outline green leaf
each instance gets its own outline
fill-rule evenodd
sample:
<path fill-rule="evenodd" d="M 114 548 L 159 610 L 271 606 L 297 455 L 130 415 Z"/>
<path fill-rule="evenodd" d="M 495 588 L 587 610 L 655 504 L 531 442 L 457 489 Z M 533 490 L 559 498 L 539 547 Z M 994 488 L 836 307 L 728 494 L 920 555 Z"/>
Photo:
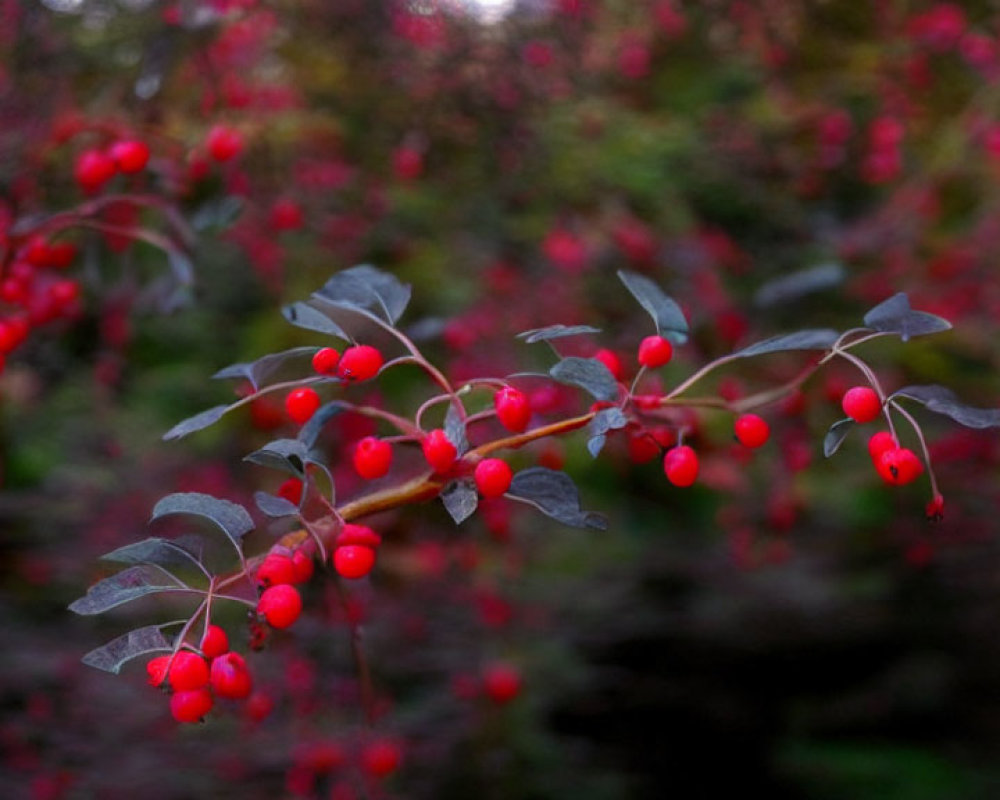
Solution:
<path fill-rule="evenodd" d="M 291 324 L 304 329 L 318 332 L 336 337 L 350 342 L 350 338 L 341 327 L 322 311 L 304 302 L 296 302 L 286 306 L 282 310 L 283 315 Z"/>
<path fill-rule="evenodd" d="M 603 530 L 607 529 L 606 519 L 598 513 L 581 511 L 578 488 L 566 473 L 542 467 L 531 467 L 515 474 L 506 496 L 524 501 L 534 506 L 551 518 L 570 526 Z"/>
<path fill-rule="evenodd" d="M 84 655 L 81 661 L 86 665 L 118 675 L 123 665 L 132 659 L 153 653 L 172 652 L 172 643 L 162 634 L 162 625 L 153 625 L 133 630 Z"/>
<path fill-rule="evenodd" d="M 177 424 L 164 434 L 162 438 L 167 441 L 181 438 L 188 434 L 208 427 L 220 419 L 225 413 L 231 409 L 233 405 L 217 405 L 188 418 Z"/>
<path fill-rule="evenodd" d="M 270 377 L 283 366 L 293 360 L 307 357 L 311 358 L 319 348 L 312 346 L 304 346 L 266 355 L 252 362 L 233 364 L 218 371 L 212 377 L 216 379 L 223 379 L 242 378 L 247 379 L 256 391 Z"/>
<path fill-rule="evenodd" d="M 824 438 L 823 444 L 824 454 L 827 458 L 831 456 L 839 449 L 841 445 L 855 425 L 855 421 L 850 418 L 845 418 L 834 423 L 830 428 Z"/>
<path fill-rule="evenodd" d="M 566 357 L 552 367 L 549 374 L 553 378 L 561 383 L 585 389 L 599 401 L 612 402 L 618 398 L 618 383 L 608 368 L 599 360 L 592 358 Z"/>
<path fill-rule="evenodd" d="M 446 509 L 456 524 L 460 524 L 474 513 L 478 505 L 478 494 L 473 481 L 467 479 L 450 482 L 440 493 L 440 497 Z"/>
<path fill-rule="evenodd" d="M 148 564 L 140 564 L 128 568 L 91 586 L 86 595 L 70 604 L 69 610 L 81 615 L 95 615 L 144 596 L 156 593 L 186 591 L 190 591 L 190 587 L 162 568 Z"/>
<path fill-rule="evenodd" d="M 591 437 L 587 444 L 588 450 L 594 459 L 598 456 L 606 441 L 607 434 L 611 431 L 623 428 L 628 424 L 628 419 L 618 407 L 613 407 L 598 410 L 590 424 Z"/>
<path fill-rule="evenodd" d="M 689 329 L 687 321 L 680 306 L 660 289 L 652 280 L 640 274 L 624 270 L 618 270 L 618 277 L 643 308 L 649 313 L 655 324 L 658 333 L 676 343 L 680 344 L 687 341 Z"/>
<path fill-rule="evenodd" d="M 832 346 L 839 337 L 838 332 L 831 329 L 805 329 L 796 332 L 780 335 L 763 340 L 733 353 L 733 357 L 751 357 L 776 352 L 806 350 L 825 350 Z"/>
<path fill-rule="evenodd" d="M 967 405 L 961 401 L 954 392 L 946 387 L 938 385 L 914 385 L 901 388 L 892 394 L 889 399 L 904 397 L 923 403 L 928 410 L 944 415 L 969 428 L 982 429 L 1000 426 L 1000 409 L 986 409 Z"/>
<path fill-rule="evenodd" d="M 174 541 L 158 537 L 151 537 L 141 541 L 119 548 L 102 556 L 102 560 L 128 564 L 142 564 L 173 565 L 180 564 L 200 566 L 201 562 L 197 555 Z"/>
<path fill-rule="evenodd" d="M 585 325 L 568 326 L 560 324 L 555 324 L 546 327 L 524 331 L 516 334 L 516 338 L 522 339 L 528 344 L 560 338 L 584 334 L 592 334 L 601 333 L 600 329 Z"/>
<path fill-rule="evenodd" d="M 254 500 L 259 510 L 269 517 L 278 518 L 299 514 L 299 507 L 294 503 L 283 497 L 281 497 L 262 491 L 256 491 L 254 494 Z"/>
<path fill-rule="evenodd" d="M 908 341 L 911 337 L 941 332 L 951 329 L 951 323 L 937 315 L 911 309 L 907 293 L 900 292 L 872 309 L 864 317 L 865 325 L 875 331 L 900 335 L 903 341 Z"/>
<path fill-rule="evenodd" d="M 369 265 L 359 265 L 340 272 L 333 276 L 315 295 L 336 305 L 365 309 L 374 312 L 391 324 L 395 324 L 409 303 L 412 287 L 402 283 L 393 275 Z"/>
<path fill-rule="evenodd" d="M 220 528 L 231 542 L 242 560 L 242 538 L 255 528 L 252 518 L 241 505 L 202 493 L 190 492 L 170 494 L 161 499 L 154 507 L 150 521 L 152 522 L 165 516 L 175 514 L 188 514 L 207 518 Z"/>

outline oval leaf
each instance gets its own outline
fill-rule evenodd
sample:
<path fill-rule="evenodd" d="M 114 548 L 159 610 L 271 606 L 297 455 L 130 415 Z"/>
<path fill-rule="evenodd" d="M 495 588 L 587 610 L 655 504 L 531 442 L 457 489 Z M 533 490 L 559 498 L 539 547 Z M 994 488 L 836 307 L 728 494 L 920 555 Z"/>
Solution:
<path fill-rule="evenodd" d="M 282 313 L 286 320 L 297 327 L 318 332 L 349 341 L 350 337 L 344 332 L 342 328 L 327 315 L 318 309 L 303 302 L 296 302 L 282 308 Z"/>
<path fill-rule="evenodd" d="M 905 341 L 912 337 L 940 332 L 951 329 L 951 323 L 937 315 L 911 309 L 907 293 L 900 292 L 872 309 L 864 317 L 864 324 L 875 331 L 898 334 Z"/>
<path fill-rule="evenodd" d="M 395 323 L 403 313 L 410 300 L 411 286 L 402 283 L 393 275 L 369 265 L 359 265 L 335 274 L 315 295 L 335 303 L 374 311 L 391 324 Z"/>
<path fill-rule="evenodd" d="M 587 447 L 592 457 L 597 458 L 606 441 L 606 433 L 623 428 L 628 424 L 628 420 L 619 407 L 600 409 L 595 415 L 590 424 L 591 437 L 588 441 Z"/>
<path fill-rule="evenodd" d="M 607 522 L 602 515 L 581 510 L 578 489 L 567 473 L 542 467 L 533 467 L 517 472 L 506 495 L 532 504 L 548 516 L 570 526 L 603 530 L 607 530 Z"/>
<path fill-rule="evenodd" d="M 188 434 L 210 426 L 220 419 L 232 406 L 228 405 L 219 405 L 201 412 L 180 422 L 164 434 L 162 438 L 167 441 L 180 438 Z"/>
<path fill-rule="evenodd" d="M 924 404 L 928 410 L 945 415 L 967 427 L 977 429 L 1000 427 L 1000 409 L 986 409 L 967 405 L 960 401 L 953 391 L 941 385 L 916 385 L 905 387 L 894 392 L 890 398 L 905 397 Z"/>
<path fill-rule="evenodd" d="M 125 663 L 132 659 L 152 653 L 169 652 L 173 649 L 171 643 L 162 633 L 162 626 L 154 625 L 137 629 L 115 639 L 83 656 L 82 661 L 86 665 L 105 671 L 118 674 Z"/>
<path fill-rule="evenodd" d="M 516 334 L 516 338 L 522 339 L 527 343 L 533 343 L 583 334 L 592 334 L 601 333 L 600 329 L 585 325 L 568 326 L 560 324 L 555 324 L 546 327 L 524 331 Z"/>
<path fill-rule="evenodd" d="M 550 376 L 561 383 L 585 389 L 598 400 L 608 402 L 616 400 L 618 396 L 618 383 L 612 374 L 604 364 L 595 358 L 566 357 L 553 366 L 550 371 Z"/>
<path fill-rule="evenodd" d="M 618 277 L 634 297 L 653 319 L 659 334 L 679 344 L 687 342 L 689 326 L 680 306 L 660 289 L 651 279 L 634 272 L 619 269 Z"/>
<path fill-rule="evenodd" d="M 814 266 L 778 277 L 763 284 L 754 294 L 753 303 L 759 308 L 769 308 L 793 301 L 808 294 L 831 288 L 843 282 L 846 275 L 843 265 L 836 263 L 828 263 Z"/>
<path fill-rule="evenodd" d="M 735 357 L 748 357 L 777 352 L 803 350 L 826 350 L 838 339 L 840 334 L 832 329 L 805 329 L 792 333 L 779 335 L 756 343 L 731 354 Z"/>
<path fill-rule="evenodd" d="M 313 460 L 306 444 L 298 439 L 280 439 L 273 441 L 244 457 L 245 461 L 288 473 L 299 478 L 304 477 L 304 465 Z"/>
<path fill-rule="evenodd" d="M 254 494 L 254 499 L 258 509 L 266 515 L 273 518 L 277 518 L 299 514 L 299 508 L 296 504 L 283 497 L 276 496 L 263 491 L 256 491 Z"/>
<path fill-rule="evenodd" d="M 478 505 L 478 495 L 474 483 L 469 480 L 453 481 L 441 491 L 440 497 L 446 509 L 456 524 L 460 524 L 474 513 Z"/>
<path fill-rule="evenodd" d="M 315 444 L 316 440 L 326 423 L 335 416 L 350 407 L 346 402 L 335 400 L 322 405 L 300 429 L 297 437 L 310 450 Z"/>
<path fill-rule="evenodd" d="M 460 415 L 455 403 L 450 403 L 445 416 L 443 429 L 448 440 L 455 446 L 459 458 L 467 451 L 469 446 L 466 434 L 466 427 L 465 422 Z"/>
<path fill-rule="evenodd" d="M 306 356 L 313 356 L 318 348 L 313 346 L 304 346 L 266 355 L 252 362 L 234 364 L 220 370 L 213 375 L 213 379 L 236 378 L 246 378 L 256 391 L 268 378 L 289 361 Z"/>
<path fill-rule="evenodd" d="M 191 492 L 167 495 L 156 504 L 152 513 L 151 522 L 168 515 L 182 513 L 204 517 L 212 521 L 225 533 L 236 549 L 242 560 L 242 538 L 254 528 L 253 520 L 244 508 L 239 504 L 202 493 Z"/>
<path fill-rule="evenodd" d="M 127 564 L 155 564 L 160 565 L 183 564 L 199 566 L 201 562 L 196 555 L 174 541 L 158 537 L 153 537 L 119 548 L 100 557 L 103 560 Z"/>
<path fill-rule="evenodd" d="M 845 418 L 834 423 L 830 428 L 824 438 L 823 444 L 824 454 L 827 458 L 831 456 L 837 451 L 852 429 L 855 423 L 853 419 L 849 418 Z"/>
<path fill-rule="evenodd" d="M 141 564 L 130 567 L 91 586 L 86 595 L 70 604 L 69 610 L 82 615 L 95 615 L 147 595 L 161 592 L 190 591 L 190 587 L 162 568 L 147 564 Z"/>

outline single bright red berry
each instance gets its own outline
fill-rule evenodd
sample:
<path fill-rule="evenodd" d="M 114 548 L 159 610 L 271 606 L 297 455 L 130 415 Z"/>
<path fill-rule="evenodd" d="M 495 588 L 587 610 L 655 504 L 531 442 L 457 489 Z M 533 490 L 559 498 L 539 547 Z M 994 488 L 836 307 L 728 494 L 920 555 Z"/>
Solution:
<path fill-rule="evenodd" d="M 228 652 L 213 660 L 210 672 L 210 682 L 212 690 L 216 696 L 231 699 L 242 699 L 248 697 L 252 690 L 253 682 L 251 674 L 243 657 L 237 653 Z"/>
<path fill-rule="evenodd" d="M 936 493 L 927 504 L 925 510 L 928 521 L 938 522 L 944 518 L 944 498 L 940 493 Z"/>
<path fill-rule="evenodd" d="M 750 448 L 757 448 L 766 443 L 771 433 L 767 422 L 759 416 L 754 414 L 743 414 L 734 421 L 734 432 L 737 439 L 743 446 Z"/>
<path fill-rule="evenodd" d="M 295 582 L 295 570 L 293 562 L 289 556 L 278 553 L 269 553 L 258 568 L 255 576 L 258 584 L 264 587 L 286 584 L 291 584 Z"/>
<path fill-rule="evenodd" d="M 402 760 L 402 747 L 396 742 L 389 739 L 379 739 L 367 743 L 361 751 L 361 763 L 364 770 L 370 775 L 377 778 L 384 778 L 397 770 Z"/>
<path fill-rule="evenodd" d="M 881 402 L 876 391 L 869 386 L 857 386 L 847 390 L 842 399 L 842 407 L 845 414 L 852 419 L 859 423 L 865 423 L 871 421 L 877 417 L 881 410 Z"/>
<path fill-rule="evenodd" d="M 176 721 L 186 723 L 193 723 L 202 720 L 211 710 L 213 706 L 213 698 L 211 692 L 206 688 L 202 687 L 197 689 L 177 691 L 170 698 L 170 711 Z"/>
<path fill-rule="evenodd" d="M 206 142 L 206 148 L 210 156 L 216 161 L 223 162 L 234 159 L 243 151 L 244 145 L 243 135 L 238 131 L 223 125 L 217 125 L 210 130 Z"/>
<path fill-rule="evenodd" d="M 76 245 L 71 242 L 65 241 L 49 244 L 47 255 L 47 266 L 59 269 L 64 269 L 70 266 L 77 257 L 78 251 Z"/>
<path fill-rule="evenodd" d="M 169 682 L 172 689 L 177 692 L 198 689 L 205 686 L 209 680 L 209 673 L 208 662 L 201 656 L 191 651 L 181 650 L 175 656 L 169 672 Z"/>
<path fill-rule="evenodd" d="M 228 637 L 224 629 L 219 626 L 213 624 L 208 626 L 203 636 L 200 644 L 200 648 L 204 656 L 209 659 L 214 659 L 228 652 L 229 648 Z"/>
<path fill-rule="evenodd" d="M 483 689 L 486 695 L 495 703 L 501 705 L 508 703 L 517 697 L 520 692 L 522 684 L 522 678 L 519 670 L 512 665 L 505 663 L 494 663 L 485 669 L 483 675 Z"/>
<path fill-rule="evenodd" d="M 313 555 L 300 548 L 295 551 L 291 558 L 294 571 L 294 584 L 300 584 L 309 581 L 314 572 L 315 567 Z"/>
<path fill-rule="evenodd" d="M 340 357 L 340 353 L 335 349 L 331 347 L 323 347 L 315 353 L 312 359 L 312 366 L 317 373 L 325 375 L 330 375 L 335 374 Z"/>
<path fill-rule="evenodd" d="M 613 351 L 609 349 L 601 349 L 596 352 L 593 357 L 607 367 L 616 380 L 621 381 L 624 379 L 624 369 L 620 357 Z"/>
<path fill-rule="evenodd" d="M 896 440 L 888 431 L 881 431 L 874 434 L 868 441 L 868 450 L 872 461 L 877 463 L 882 454 L 889 450 L 895 449 L 899 446 Z"/>
<path fill-rule="evenodd" d="M 372 548 L 376 548 L 380 546 L 381 542 L 381 536 L 371 528 L 367 526 L 353 523 L 346 523 L 342 528 L 335 541 L 335 546 L 362 545 Z"/>
<path fill-rule="evenodd" d="M 510 487 L 513 476 L 512 468 L 504 461 L 496 458 L 486 458 L 478 463 L 474 471 L 474 478 L 478 491 L 486 498 L 494 498 L 502 496 Z"/>
<path fill-rule="evenodd" d="M 116 174 L 116 165 L 113 159 L 101 150 L 92 149 L 82 152 L 75 163 L 74 175 L 78 184 L 86 193 L 93 193 L 97 191 Z"/>
<path fill-rule="evenodd" d="M 170 655 L 163 655 L 152 658 L 146 665 L 146 669 L 148 674 L 148 683 L 153 686 L 158 686 L 162 685 L 167 675 L 167 669 L 170 659 Z"/>
<path fill-rule="evenodd" d="M 913 451 L 901 447 L 884 451 L 876 463 L 876 470 L 885 482 L 894 485 L 905 485 L 917 479 L 922 473 L 924 469 L 923 464 Z"/>
<path fill-rule="evenodd" d="M 680 487 L 688 487 L 694 483 L 698 475 L 699 463 L 697 455 L 693 449 L 686 445 L 680 445 L 667 451 L 664 457 L 663 467 L 667 479 L 674 485 Z"/>
<path fill-rule="evenodd" d="M 522 432 L 526 429 L 531 417 L 531 408 L 529 398 L 521 391 L 513 387 L 508 386 L 499 390 L 494 397 L 494 404 L 497 417 L 502 426 L 509 431 L 516 433 Z"/>
<path fill-rule="evenodd" d="M 303 483 L 299 478 L 291 477 L 282 482 L 277 491 L 277 496 L 281 497 L 296 505 L 301 502 L 303 491 Z"/>
<path fill-rule="evenodd" d="M 445 473 L 453 466 L 457 458 L 457 450 L 455 446 L 448 438 L 443 429 L 436 429 L 429 432 L 422 441 L 422 450 L 427 463 L 438 473 Z"/>
<path fill-rule="evenodd" d="M 298 424 L 303 424 L 311 418 L 320 405 L 320 399 L 318 393 L 310 387 L 300 387 L 290 392 L 285 399 L 285 407 L 289 417 Z"/>
<path fill-rule="evenodd" d="M 353 466 L 360 477 L 371 480 L 382 477 L 388 473 L 392 460 L 392 448 L 390 443 L 373 436 L 368 436 L 359 440 L 355 447 L 353 455 Z"/>
<path fill-rule="evenodd" d="M 337 376 L 343 380 L 358 382 L 368 380 L 376 376 L 384 363 L 384 359 L 378 349 L 369 345 L 356 345 L 346 349 L 341 356 L 337 369 Z"/>
<path fill-rule="evenodd" d="M 656 335 L 644 338 L 640 344 L 638 351 L 638 362 L 648 368 L 655 368 L 665 365 L 671 360 L 673 352 L 672 342 L 661 336 Z"/>
<path fill-rule="evenodd" d="M 374 566 L 376 555 L 375 550 L 371 547 L 363 545 L 343 545 L 335 548 L 333 554 L 333 564 L 338 574 L 345 578 L 352 579 L 358 579 L 368 575 Z"/>
<path fill-rule="evenodd" d="M 110 149 L 109 154 L 116 164 L 121 173 L 137 173 L 143 170 L 147 164 L 150 156 L 149 147 L 143 142 L 139 140 L 122 140 L 115 143 Z"/>
<path fill-rule="evenodd" d="M 302 609 L 302 599 L 298 591 L 294 586 L 287 584 L 282 584 L 269 587 L 262 594 L 258 601 L 257 610 L 273 628 L 282 629 L 290 627 L 300 616 Z"/>

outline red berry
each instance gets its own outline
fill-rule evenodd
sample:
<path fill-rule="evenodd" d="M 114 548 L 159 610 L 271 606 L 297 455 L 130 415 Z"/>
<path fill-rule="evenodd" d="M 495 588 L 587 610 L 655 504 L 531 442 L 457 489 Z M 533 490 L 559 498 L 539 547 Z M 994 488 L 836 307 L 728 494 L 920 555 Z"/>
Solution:
<path fill-rule="evenodd" d="M 926 505 L 926 514 L 928 521 L 937 522 L 943 519 L 944 513 L 944 497 L 937 492 Z"/>
<path fill-rule="evenodd" d="M 922 473 L 924 468 L 922 463 L 916 455 L 909 449 L 900 447 L 883 452 L 876 463 L 876 470 L 885 482 L 894 485 L 905 485 L 917 479 Z"/>
<path fill-rule="evenodd" d="M 373 548 L 377 548 L 381 543 L 381 536 L 368 526 L 351 523 L 347 523 L 342 528 L 335 541 L 335 546 L 358 545 L 362 545 Z"/>
<path fill-rule="evenodd" d="M 339 352 L 335 349 L 331 347 L 324 347 L 317 351 L 312 358 L 312 366 L 317 373 L 327 375 L 331 375 L 335 373 L 340 356 Z"/>
<path fill-rule="evenodd" d="M 680 445 L 667 451 L 664 457 L 663 467 L 667 478 L 673 485 L 680 487 L 687 487 L 692 485 L 697 477 L 699 466 L 698 457 L 694 450 L 686 445 Z"/>
<path fill-rule="evenodd" d="M 273 628 L 282 629 L 290 627 L 300 616 L 302 609 L 302 601 L 301 596 L 295 587 L 287 584 L 282 584 L 269 587 L 262 594 L 258 601 L 257 610 Z"/>
<path fill-rule="evenodd" d="M 309 387 L 301 387 L 290 392 L 285 399 L 285 407 L 289 417 L 301 425 L 308 421 L 320 406 L 320 398 L 316 391 Z"/>
<path fill-rule="evenodd" d="M 216 696 L 231 699 L 242 699 L 248 697 L 252 690 L 253 680 L 245 661 L 241 655 L 233 652 L 228 652 L 213 660 L 210 672 L 210 681 L 212 690 Z"/>
<path fill-rule="evenodd" d="M 512 471 L 509 465 L 501 459 L 493 458 L 487 458 L 478 463 L 474 472 L 474 478 L 478 490 L 486 498 L 494 498 L 502 496 L 510 487 L 513 475 Z"/>
<path fill-rule="evenodd" d="M 168 662 L 170 661 L 170 655 L 161 655 L 151 659 L 146 665 L 148 676 L 148 683 L 153 686 L 161 686 L 166 678 Z"/>
<path fill-rule="evenodd" d="M 244 141 L 241 133 L 234 129 L 221 125 L 211 128 L 206 141 L 207 151 L 214 160 L 221 162 L 228 161 L 238 156 L 244 148 Z"/>
<path fill-rule="evenodd" d="M 172 689 L 178 692 L 197 689 L 205 686 L 209 680 L 208 662 L 201 656 L 190 651 L 181 650 L 175 656 L 169 672 L 169 682 Z"/>
<path fill-rule="evenodd" d="M 766 421 L 757 415 L 753 414 L 744 414 L 737 418 L 734 424 L 734 432 L 737 439 L 743 446 L 750 448 L 757 448 L 766 443 L 770 434 L 770 430 Z"/>
<path fill-rule="evenodd" d="M 624 378 L 624 369 L 620 357 L 614 352 L 608 349 L 601 349 L 594 354 L 593 358 L 604 364 L 617 381 L 622 381 Z"/>
<path fill-rule="evenodd" d="M 402 749 L 397 742 L 387 739 L 379 739 L 366 744 L 361 753 L 361 762 L 364 769 L 369 775 L 378 778 L 384 778 L 399 768 L 402 758 Z"/>
<path fill-rule="evenodd" d="M 75 163 L 74 174 L 77 182 L 86 193 L 93 193 L 97 191 L 109 180 L 115 175 L 116 167 L 114 160 L 100 150 L 94 149 L 82 152 Z"/>
<path fill-rule="evenodd" d="M 76 245 L 71 242 L 57 242 L 48 246 L 47 259 L 47 266 L 63 269 L 71 265 L 75 259 L 78 251 Z"/>
<path fill-rule="evenodd" d="M 376 554 L 373 548 L 363 545 L 343 545 L 335 548 L 333 554 L 333 564 L 338 574 L 345 578 L 352 579 L 359 579 L 369 574 L 374 565 Z"/>
<path fill-rule="evenodd" d="M 178 691 L 173 694 L 170 699 L 170 709 L 172 715 L 177 722 L 191 723 L 200 721 L 204 716 L 210 712 L 213 706 L 213 698 L 211 693 L 206 687 L 197 689 Z"/>
<path fill-rule="evenodd" d="M 372 378 L 377 375 L 383 364 L 384 360 L 379 350 L 369 345 L 356 345 L 346 349 L 340 359 L 337 369 L 337 375 L 343 380 L 361 382 Z"/>
<path fill-rule="evenodd" d="M 214 659 L 228 652 L 229 648 L 228 637 L 224 629 L 214 624 L 208 626 L 202 639 L 200 644 L 200 648 L 204 656 L 209 659 Z"/>
<path fill-rule="evenodd" d="M 655 439 L 648 433 L 643 431 L 629 436 L 627 444 L 629 457 L 633 464 L 642 464 L 651 461 L 657 457 L 661 452 L 660 447 Z"/>
<path fill-rule="evenodd" d="M 299 478 L 292 477 L 285 480 L 279 487 L 277 492 L 277 496 L 281 497 L 296 505 L 301 502 L 303 491 L 303 483 Z"/>
<path fill-rule="evenodd" d="M 644 338 L 640 344 L 638 352 L 638 362 L 642 365 L 649 368 L 656 368 L 667 364 L 671 359 L 673 352 L 673 346 L 669 340 L 661 336 L 656 335 Z"/>
<path fill-rule="evenodd" d="M 494 395 L 494 404 L 498 420 L 504 428 L 512 432 L 517 433 L 524 431 L 529 423 L 531 415 L 531 408 L 529 399 L 524 393 L 515 388 L 507 386 L 501 389 Z"/>
<path fill-rule="evenodd" d="M 880 431 L 872 436 L 869 440 L 868 445 L 869 454 L 872 460 L 877 463 L 882 454 L 889 450 L 896 449 L 898 444 L 894 437 L 888 431 Z"/>
<path fill-rule="evenodd" d="M 122 173 L 137 173 L 144 169 L 149 160 L 150 154 L 149 148 L 144 142 L 137 140 L 123 140 L 115 143 L 110 149 L 110 156 Z"/>
<path fill-rule="evenodd" d="M 275 201 L 270 212 L 270 226 L 277 231 L 284 231 L 295 230 L 302 227 L 303 221 L 303 215 L 301 207 L 292 200 L 286 198 Z"/>
<path fill-rule="evenodd" d="M 370 480 L 382 477 L 389 471 L 392 460 L 392 448 L 390 443 L 373 436 L 368 436 L 361 439 L 356 445 L 353 456 L 353 464 L 356 471 L 361 477 Z"/>
<path fill-rule="evenodd" d="M 876 391 L 869 386 L 857 386 L 847 390 L 842 399 L 842 407 L 846 415 L 859 423 L 865 423 L 871 421 L 877 417 L 881 410 L 881 402 Z"/>
<path fill-rule="evenodd" d="M 491 664 L 483 673 L 483 688 L 486 694 L 493 702 L 501 705 L 509 702 L 515 698 L 521 690 L 522 680 L 519 670 L 510 664 L 502 663 Z"/>
<path fill-rule="evenodd" d="M 300 584 L 309 581 L 313 574 L 315 568 L 313 556 L 302 549 L 298 549 L 293 554 L 291 559 L 294 571 L 294 584 Z"/>
<path fill-rule="evenodd" d="M 436 429 L 429 432 L 422 441 L 422 449 L 427 463 L 438 473 L 445 473 L 453 466 L 457 458 L 457 449 L 442 429 Z"/>
<path fill-rule="evenodd" d="M 277 553 L 269 553 L 260 565 L 256 573 L 256 580 L 259 585 L 266 587 L 284 584 L 291 584 L 295 582 L 295 568 L 292 560 L 289 556 Z"/>

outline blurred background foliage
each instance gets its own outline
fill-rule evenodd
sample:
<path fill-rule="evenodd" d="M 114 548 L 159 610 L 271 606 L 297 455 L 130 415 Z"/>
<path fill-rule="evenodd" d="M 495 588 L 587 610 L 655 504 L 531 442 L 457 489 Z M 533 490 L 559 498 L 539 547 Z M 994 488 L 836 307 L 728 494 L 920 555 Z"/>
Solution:
<path fill-rule="evenodd" d="M 773 442 L 750 458 L 734 449 L 726 414 L 692 417 L 703 477 L 690 491 L 669 487 L 657 462 L 633 465 L 623 436 L 594 462 L 580 437 L 514 455 L 516 465 L 563 463 L 579 484 L 585 506 L 608 514 L 610 532 L 572 531 L 520 510 L 481 514 L 456 529 L 439 505 L 403 510 L 376 521 L 389 540 L 366 602 L 373 669 L 387 708 L 378 725 L 407 742 L 403 769 L 380 787 L 317 765 L 317 747 L 332 742 L 348 751 L 364 738 L 346 624 L 331 607 L 329 580 L 309 588 L 310 617 L 251 661 L 273 710 L 215 712 L 207 725 L 178 730 L 134 663 L 118 678 L 82 667 L 79 656 L 145 618 L 168 619 L 156 603 L 100 621 L 72 617 L 64 607 L 107 571 L 98 555 L 144 536 L 151 507 L 163 493 L 195 489 L 242 502 L 281 481 L 240 459 L 290 426 L 264 403 L 178 443 L 159 439 L 177 420 L 232 397 L 234 387 L 208 378 L 222 366 L 321 338 L 287 326 L 278 308 L 315 290 L 336 270 L 367 261 L 414 285 L 408 329 L 456 377 L 507 374 L 552 363 L 544 346 L 515 342 L 513 333 L 554 323 L 594 323 L 602 333 L 568 341 L 568 353 L 615 349 L 629 374 L 649 321 L 614 278 L 618 268 L 646 273 L 684 306 L 693 336 L 659 378 L 667 389 L 704 362 L 772 334 L 804 327 L 859 325 L 865 310 L 896 292 L 955 323 L 954 331 L 906 344 L 880 340 L 864 348 L 888 387 L 941 382 L 975 405 L 997 406 L 1000 302 L 996 255 L 1000 226 L 1000 10 L 995 3 L 703 0 L 335 0 L 0 0 L 0 225 L 8 264 L 21 232 L 49 214 L 88 207 L 81 217 L 137 231 L 177 232 L 171 249 L 79 224 L 59 236 L 77 245 L 84 301 L 75 317 L 38 327 L 0 375 L 2 492 L 0 783 L 13 798 L 372 797 L 639 798 L 765 791 L 773 798 L 967 798 L 996 796 L 1000 715 L 997 572 L 998 436 L 923 415 L 948 510 L 936 526 L 923 520 L 927 482 L 891 491 L 872 472 L 859 431 L 828 461 L 821 442 L 856 374 L 836 365 L 769 410 Z M 78 154 L 127 133 L 150 144 L 150 169 L 103 190 L 127 199 L 98 206 L 72 180 Z M 704 388 L 735 397 L 791 379 L 807 361 L 778 355 L 724 370 Z M 429 392 L 417 374 L 401 370 L 351 394 L 408 414 Z M 498 658 L 519 665 L 525 686 L 514 702 L 497 708 L 475 691 L 480 668 Z M 220 123 L 240 133 L 245 150 L 224 164 L 206 156 L 206 135 Z M 549 416 L 583 407 L 584 398 L 537 390 L 535 404 Z M 331 454 L 369 430 L 346 416 L 329 435 Z M 347 469 L 333 463 L 341 498 L 360 490 Z M 128 195 L 160 198 L 136 211 Z"/>

